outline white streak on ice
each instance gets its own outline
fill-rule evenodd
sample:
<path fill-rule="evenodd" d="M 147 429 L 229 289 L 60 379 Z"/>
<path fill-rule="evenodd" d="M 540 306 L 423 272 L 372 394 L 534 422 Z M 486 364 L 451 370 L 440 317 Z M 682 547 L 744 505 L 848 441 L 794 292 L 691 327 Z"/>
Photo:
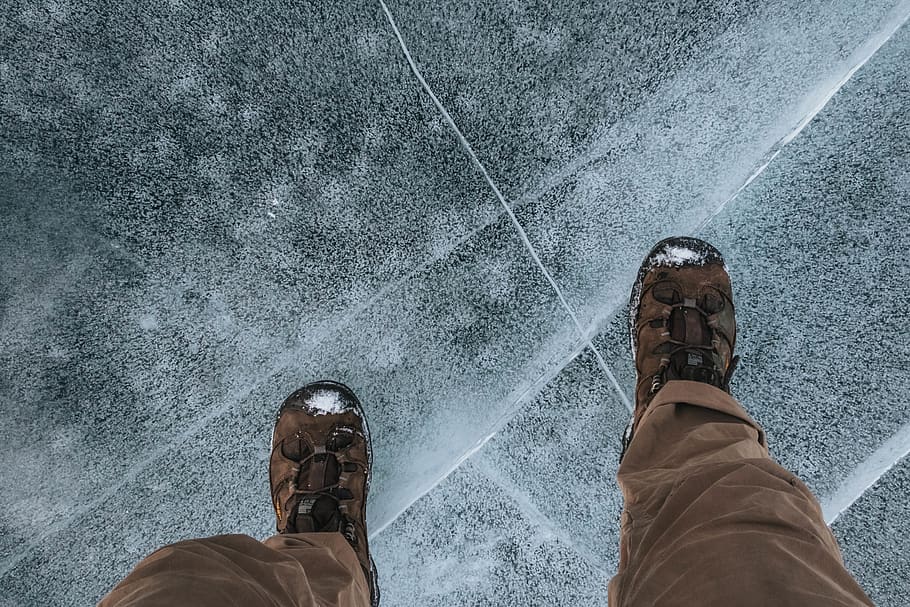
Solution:
<path fill-rule="evenodd" d="M 502 413 L 486 434 L 467 449 L 439 476 L 430 482 L 418 487 L 411 500 L 398 509 L 393 515 L 371 527 L 369 538 L 372 539 L 380 534 L 415 502 L 434 489 L 459 467 L 487 444 L 517 413 L 526 403 L 532 400 L 566 367 L 581 354 L 587 345 L 587 341 L 581 340 L 573 351 L 556 365 L 548 368 L 530 385 L 514 398 L 507 399 L 513 405 Z"/>
<path fill-rule="evenodd" d="M 759 165 L 736 191 L 699 224 L 693 233 L 698 233 L 740 195 L 771 163 L 788 143 L 795 139 L 840 90 L 877 52 L 910 18 L 910 2 L 903 2 L 894 9 L 882 30 L 862 44 L 852 53 L 848 62 L 851 66 L 833 85 L 824 90 L 809 110 L 790 132 L 779 140 L 763 157 Z"/>
<path fill-rule="evenodd" d="M 602 579 L 606 580 L 612 577 L 615 572 L 600 558 L 587 547 L 584 540 L 577 538 L 567 531 L 557 525 L 534 504 L 529 496 L 508 477 L 502 474 L 500 470 L 492 467 L 481 459 L 476 465 L 477 469 L 497 485 L 506 496 L 518 504 L 525 515 L 530 521 L 549 535 L 558 539 L 570 546 L 594 569 L 599 573 Z"/>
<path fill-rule="evenodd" d="M 898 462 L 910 453 L 910 423 L 907 423 L 855 468 L 851 474 L 843 481 L 837 491 L 825 499 L 822 506 L 825 521 L 830 525 L 845 511 L 851 506 L 889 470 Z"/>
<path fill-rule="evenodd" d="M 407 61 L 416 77 L 446 121 L 469 156 L 472 162 L 481 173 L 510 219 L 525 247 L 551 287 L 576 328 L 577 333 L 584 338 L 587 332 L 581 325 L 573 309 L 567 301 L 561 289 L 542 262 L 525 231 L 499 189 L 453 119 L 424 78 L 412 57 L 388 7 L 383 0 L 379 0 Z M 624 403 L 627 409 L 631 410 L 631 404 L 621 389 L 614 375 L 590 339 L 587 344 L 595 354 L 597 361 Z"/>
<path fill-rule="evenodd" d="M 590 339 L 587 344 L 594 354 L 599 365 L 610 381 L 629 413 L 634 413 L 634 406 L 630 399 L 620 385 L 618 381 L 605 361 L 598 350 L 594 346 Z"/>

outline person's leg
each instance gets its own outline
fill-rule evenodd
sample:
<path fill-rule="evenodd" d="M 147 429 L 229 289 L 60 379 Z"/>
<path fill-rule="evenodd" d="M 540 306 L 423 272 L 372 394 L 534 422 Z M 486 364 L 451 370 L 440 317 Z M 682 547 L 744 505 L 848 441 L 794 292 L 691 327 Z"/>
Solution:
<path fill-rule="evenodd" d="M 160 549 L 146 558 L 99 603 L 99 607 L 172 607 L 176 605 L 192 605 L 196 607 L 247 607 L 251 606 L 300 607 L 370 607 L 370 589 L 356 554 L 341 533 L 303 533 L 273 536 L 262 543 L 246 535 L 225 535 L 179 542 Z"/>
<path fill-rule="evenodd" d="M 723 258 L 713 246 L 697 239 L 678 236 L 658 243 L 643 262 L 630 297 L 630 328 L 637 375 L 635 410 L 617 477 L 625 499 L 621 528 L 619 571 L 610 583 L 609 596 L 611 607 L 648 605 L 761 606 L 872 605 L 845 569 L 835 539 L 825 523 L 817 501 L 802 482 L 770 458 L 763 431 L 729 394 L 729 382 L 737 361 L 734 352 L 736 329 L 732 288 Z"/>
<path fill-rule="evenodd" d="M 619 468 L 618 478 L 625 498 L 621 537 L 619 574 L 610 581 L 610 604 L 615 607 L 638 605 L 760 606 L 801 607 L 872 604 L 844 567 L 836 541 L 825 523 L 816 499 L 801 481 L 769 458 L 762 431 L 733 398 L 721 390 L 707 384 L 688 381 L 671 381 L 657 394 L 641 421 Z"/>
<path fill-rule="evenodd" d="M 244 535 L 227 535 L 181 542 L 160 549 L 145 559 L 99 603 L 106 607 L 148 607 L 162 605 L 241 605 L 377 607 L 379 603 L 378 577 L 369 551 L 366 524 L 366 502 L 370 482 L 372 457 L 369 432 L 363 409 L 350 389 L 335 382 L 323 381 L 310 384 L 290 395 L 280 407 L 273 435 L 269 471 L 272 498 L 278 534 L 262 542 Z"/>

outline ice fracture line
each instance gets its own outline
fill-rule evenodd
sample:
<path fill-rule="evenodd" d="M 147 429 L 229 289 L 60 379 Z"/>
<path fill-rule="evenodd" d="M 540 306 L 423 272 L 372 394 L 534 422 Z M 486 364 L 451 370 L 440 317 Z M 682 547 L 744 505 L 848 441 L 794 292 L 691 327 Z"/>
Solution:
<path fill-rule="evenodd" d="M 845 511 L 849 508 L 889 470 L 910 453 L 910 423 L 907 423 L 856 467 L 850 475 L 840 485 L 834 494 L 830 495 L 823 501 L 822 506 L 825 521 L 830 525 Z"/>
<path fill-rule="evenodd" d="M 581 541 L 568 531 L 555 523 L 536 506 L 526 492 L 516 485 L 510 477 L 504 475 L 499 467 L 494 467 L 482 461 L 478 461 L 475 467 L 497 485 L 508 498 L 519 504 L 523 512 L 529 517 L 530 521 L 550 536 L 557 538 L 574 549 L 582 559 L 586 561 L 604 579 L 611 577 L 610 567 Z"/>
<path fill-rule="evenodd" d="M 697 226 L 693 233 L 698 233 L 704 228 L 745 190 L 773 161 L 787 144 L 795 139 L 840 90 L 894 35 L 910 18 L 910 2 L 904 2 L 894 11 L 894 15 L 878 33 L 870 38 L 851 54 L 851 67 L 830 87 L 822 95 L 791 131 L 771 147 L 745 182 L 736 192 L 721 204 Z"/>
<path fill-rule="evenodd" d="M 524 404 L 536 395 L 547 385 L 566 367 L 581 354 L 587 345 L 586 340 L 579 340 L 569 355 L 554 365 L 545 370 L 539 377 L 514 398 L 506 399 L 513 404 L 508 410 L 504 411 L 483 436 L 467 449 L 441 474 L 431 483 L 420 489 L 417 495 L 406 505 L 393 514 L 388 520 L 380 522 L 379 526 L 370 532 L 370 539 L 380 534 L 410 507 L 418 499 L 433 490 L 440 484 L 462 464 L 483 448 L 495 435 L 511 421 Z"/>
<path fill-rule="evenodd" d="M 559 286 L 541 260 L 523 228 L 498 187 L 494 182 L 450 114 L 427 83 L 415 62 L 391 13 L 384 0 L 379 1 L 413 73 L 445 119 L 474 164 L 494 193 L 504 210 L 508 215 L 525 247 L 554 291 L 562 306 L 570 317 L 579 335 L 584 337 L 586 332 L 580 323 L 575 312 L 569 304 Z M 587 344 L 595 354 L 601 368 L 614 387 L 627 408 L 631 410 L 631 405 L 611 370 L 592 342 L 588 340 Z"/>

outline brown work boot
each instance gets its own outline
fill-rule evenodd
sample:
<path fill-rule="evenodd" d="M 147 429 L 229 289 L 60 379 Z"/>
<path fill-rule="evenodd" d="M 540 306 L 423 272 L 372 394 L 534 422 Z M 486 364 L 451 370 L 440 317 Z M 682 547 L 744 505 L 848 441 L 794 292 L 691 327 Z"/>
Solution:
<path fill-rule="evenodd" d="M 353 392 L 344 385 L 329 380 L 309 384 L 291 394 L 280 407 L 274 429 L 270 462 L 270 479 L 272 502 L 277 518 L 277 532 L 282 533 L 341 532 L 357 554 L 370 588 L 372 605 L 379 605 L 379 595 L 375 565 L 370 557 L 366 524 L 366 501 L 370 483 L 372 455 L 369 431 L 362 407 Z"/>
<path fill-rule="evenodd" d="M 670 380 L 688 380 L 707 383 L 729 392 L 729 382 L 739 358 L 733 355 L 736 337 L 736 327 L 731 283 L 723 258 L 719 251 L 707 242 L 692 237 L 672 237 L 659 242 L 646 257 L 639 271 L 630 299 L 629 317 L 632 348 L 637 374 L 634 415 L 626 432 L 623 451 L 631 441 L 635 426 L 658 391 Z"/>

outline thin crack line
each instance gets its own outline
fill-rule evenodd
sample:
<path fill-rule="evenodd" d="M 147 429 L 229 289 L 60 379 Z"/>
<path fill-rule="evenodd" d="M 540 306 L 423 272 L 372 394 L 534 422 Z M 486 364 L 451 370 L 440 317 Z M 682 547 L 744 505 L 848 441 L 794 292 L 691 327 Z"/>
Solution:
<path fill-rule="evenodd" d="M 580 323 L 574 310 L 567 300 L 561 288 L 543 263 L 520 222 L 495 183 L 456 123 L 424 78 L 412 56 L 394 19 L 390 10 L 384 0 L 379 1 L 410 67 L 419 82 L 456 135 L 458 140 L 469 156 L 472 163 L 480 172 L 494 193 L 502 207 L 509 217 L 524 246 L 555 293 L 561 305 L 571 319 L 579 336 L 584 338 L 586 332 Z M 618 382 L 594 344 L 590 340 L 586 343 L 594 352 L 602 368 L 626 407 L 631 410 L 631 404 L 619 386 Z"/>
<path fill-rule="evenodd" d="M 586 342 L 593 352 L 597 361 L 603 372 L 604 372 L 629 413 L 634 413 L 634 406 L 621 387 L 615 375 L 607 364 L 599 351 L 594 345 L 592 341 Z"/>
<path fill-rule="evenodd" d="M 508 215 L 525 247 L 555 292 L 562 306 L 569 315 L 578 333 L 584 340 L 583 345 L 591 348 L 599 365 L 628 410 L 632 412 L 634 408 L 601 354 L 582 327 L 574 311 L 567 301 L 561 289 L 542 262 L 519 221 L 460 129 L 424 78 L 416 64 L 390 11 L 384 0 L 379 1 L 410 67 L 419 82 L 456 135 L 460 143 L 495 194 L 502 207 Z M 694 232 L 699 232 L 715 218 L 761 175 L 777 157 L 785 146 L 795 139 L 848 81 L 877 53 L 910 18 L 910 14 L 904 14 L 903 18 L 898 18 L 884 36 L 880 34 L 867 41 L 858 51 L 860 57 L 852 66 L 810 111 L 806 113 L 793 129 L 776 143 L 759 161 L 759 165 L 736 191 L 695 227 Z M 498 429 L 457 460 L 456 467 L 475 453 L 490 439 Z M 394 518 L 384 525 L 377 533 L 393 522 Z M 616 311 L 617 307 L 611 313 L 602 317 L 609 317 Z"/>
<path fill-rule="evenodd" d="M 854 59 L 852 67 L 841 77 L 803 117 L 790 132 L 777 141 L 761 159 L 757 167 L 750 175 L 743 185 L 731 196 L 720 205 L 696 227 L 695 232 L 699 232 L 703 229 L 747 188 L 775 159 L 786 145 L 795 139 L 806 127 L 827 105 L 831 100 L 852 77 L 905 25 L 910 17 L 910 13 L 906 6 L 898 11 L 898 15 L 885 30 L 872 37 L 853 53 Z M 900 10 L 905 11 L 901 17 Z"/>
<path fill-rule="evenodd" d="M 505 495 L 517 503 L 523 513 L 535 524 L 545 532 L 568 545 L 573 550 L 605 579 L 611 577 L 607 564 L 589 549 L 577 538 L 570 532 L 560 526 L 552 519 L 546 515 L 534 504 L 529 496 L 508 477 L 481 460 L 475 460 L 474 465 L 478 471 L 486 476 L 500 488 Z"/>
<path fill-rule="evenodd" d="M 829 525 L 833 524 L 843 512 L 847 510 L 871 488 L 893 467 L 906 456 L 910 455 L 910 422 L 906 423 L 864 460 L 857 465 L 848 477 L 843 480 L 835 492 L 824 499 L 822 506 L 825 520 Z"/>
<path fill-rule="evenodd" d="M 579 340 L 567 356 L 562 359 L 555 365 L 545 370 L 519 394 L 512 400 L 512 404 L 505 410 L 489 428 L 487 432 L 455 459 L 452 465 L 427 486 L 426 490 L 420 490 L 415 497 L 386 520 L 382 522 L 370 532 L 370 540 L 379 535 L 413 504 L 441 484 L 448 476 L 480 450 L 506 425 L 512 420 L 525 403 L 533 398 L 542 390 L 564 369 L 581 354 L 587 345 L 584 340 Z"/>

